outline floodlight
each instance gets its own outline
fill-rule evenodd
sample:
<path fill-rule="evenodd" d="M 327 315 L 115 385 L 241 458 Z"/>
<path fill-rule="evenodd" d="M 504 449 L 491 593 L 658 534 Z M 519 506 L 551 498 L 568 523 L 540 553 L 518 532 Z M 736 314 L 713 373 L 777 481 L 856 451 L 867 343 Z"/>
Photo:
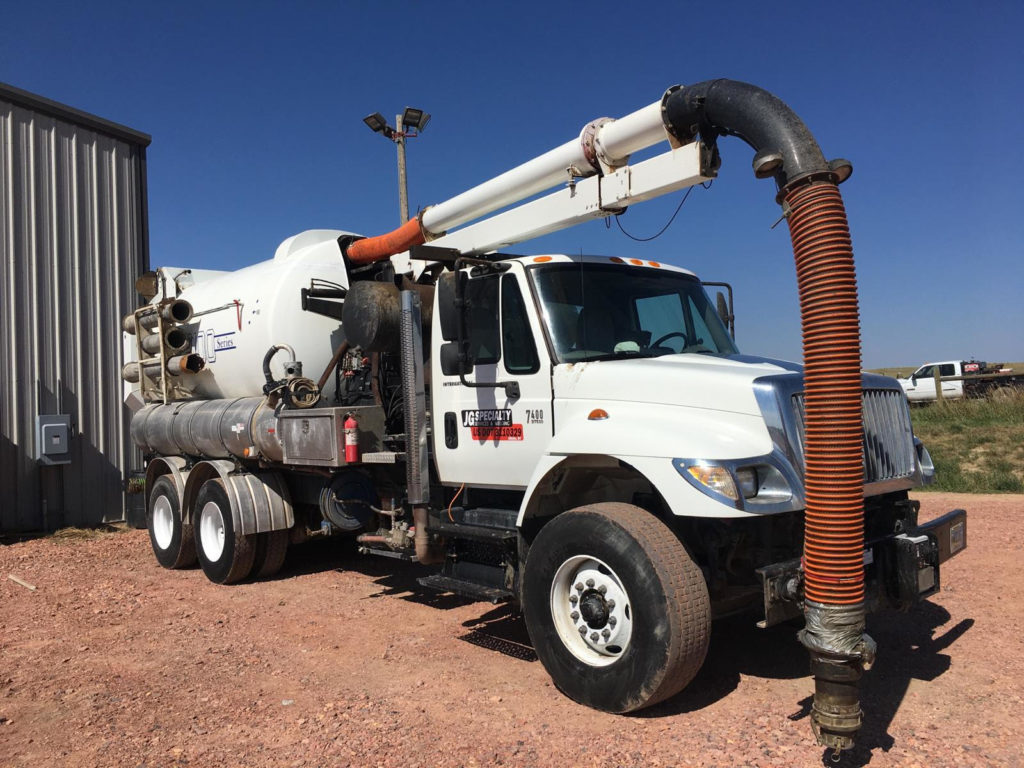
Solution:
<path fill-rule="evenodd" d="M 402 125 L 403 129 L 414 128 L 418 131 L 424 130 L 431 116 L 420 109 L 409 107 L 405 107 L 402 117 Z"/>
<path fill-rule="evenodd" d="M 377 112 L 368 116 L 363 119 L 364 123 L 373 131 L 379 133 L 384 133 L 386 136 L 390 131 L 386 121 L 382 114 Z"/>

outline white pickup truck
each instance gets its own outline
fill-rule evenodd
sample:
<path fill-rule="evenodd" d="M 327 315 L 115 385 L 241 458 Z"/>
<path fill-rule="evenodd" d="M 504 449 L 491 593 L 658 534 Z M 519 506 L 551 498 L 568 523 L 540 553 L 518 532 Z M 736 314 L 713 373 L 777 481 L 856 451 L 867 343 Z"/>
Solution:
<path fill-rule="evenodd" d="M 908 377 L 897 379 L 910 402 L 924 402 L 937 400 L 936 379 L 936 372 L 939 376 L 942 397 L 946 399 L 959 399 L 971 397 L 983 397 L 999 388 L 1024 387 L 1024 375 L 1014 373 L 1012 369 L 977 361 L 953 361 L 931 362 L 924 364 Z"/>

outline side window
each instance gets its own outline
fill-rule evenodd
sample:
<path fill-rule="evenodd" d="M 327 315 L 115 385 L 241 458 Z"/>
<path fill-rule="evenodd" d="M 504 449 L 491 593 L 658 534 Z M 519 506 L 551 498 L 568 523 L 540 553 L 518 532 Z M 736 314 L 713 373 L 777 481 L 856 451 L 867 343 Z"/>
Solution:
<path fill-rule="evenodd" d="M 955 376 L 955 368 L 954 364 L 950 363 L 940 365 L 940 376 L 944 377 L 949 376 Z"/>
<path fill-rule="evenodd" d="M 933 366 L 930 365 L 921 367 L 914 375 L 917 378 L 922 378 L 929 377 L 933 376 Z"/>
<path fill-rule="evenodd" d="M 467 314 L 466 313 L 468 351 L 475 364 L 494 364 L 500 360 L 500 350 L 498 316 L 498 275 L 492 275 L 469 280 L 466 286 Z"/>
<path fill-rule="evenodd" d="M 539 361 L 522 294 L 516 278 L 511 275 L 503 275 L 501 289 L 502 341 L 505 369 L 510 373 L 528 374 L 539 370 Z"/>

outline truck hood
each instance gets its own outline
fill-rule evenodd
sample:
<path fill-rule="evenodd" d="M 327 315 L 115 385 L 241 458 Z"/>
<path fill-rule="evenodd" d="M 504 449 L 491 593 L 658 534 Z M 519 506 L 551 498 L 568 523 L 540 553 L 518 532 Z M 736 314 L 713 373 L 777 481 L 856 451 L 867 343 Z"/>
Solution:
<path fill-rule="evenodd" d="M 761 413 L 755 398 L 753 384 L 755 379 L 770 375 L 802 373 L 802 366 L 789 362 L 740 355 L 724 356 L 689 353 L 649 358 L 632 358 L 556 365 L 554 372 L 554 395 L 557 400 L 588 400 L 596 403 L 618 401 L 642 402 L 657 405 L 679 406 L 731 412 L 757 416 Z"/>

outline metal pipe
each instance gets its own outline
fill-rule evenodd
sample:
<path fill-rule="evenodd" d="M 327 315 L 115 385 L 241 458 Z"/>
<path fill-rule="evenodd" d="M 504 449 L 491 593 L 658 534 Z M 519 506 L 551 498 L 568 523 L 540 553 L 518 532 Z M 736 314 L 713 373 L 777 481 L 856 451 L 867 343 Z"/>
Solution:
<path fill-rule="evenodd" d="M 166 372 L 173 376 L 187 375 L 197 373 L 203 370 L 206 363 L 200 355 L 193 353 L 184 355 L 177 355 L 168 359 L 165 368 Z M 155 361 L 148 363 L 129 362 L 122 367 L 122 379 L 130 383 L 137 383 L 140 379 L 140 365 L 145 375 L 153 379 L 160 376 L 160 363 Z"/>
<path fill-rule="evenodd" d="M 332 372 L 337 366 L 344 355 L 349 349 L 350 345 L 348 340 L 344 340 L 336 350 L 332 358 L 323 372 L 317 383 L 317 389 L 322 390 Z"/>
<path fill-rule="evenodd" d="M 422 564 L 434 564 L 443 562 L 444 556 L 439 547 L 432 546 L 427 529 L 428 523 L 428 510 L 426 506 L 416 505 L 413 508 L 414 534 L 414 544 L 417 561 Z"/>
<path fill-rule="evenodd" d="M 188 348 L 190 341 L 188 336 L 180 328 L 172 327 L 165 330 L 162 340 L 159 334 L 153 333 L 143 338 L 141 343 L 143 351 L 152 355 L 158 355 L 164 349 L 171 353 L 179 353 Z"/>
<path fill-rule="evenodd" d="M 124 317 L 122 323 L 123 330 L 130 334 L 137 334 L 137 323 L 146 329 L 152 329 L 158 325 L 158 317 L 166 323 L 177 324 L 188 322 L 193 314 L 193 309 L 190 303 L 183 299 L 169 299 L 153 305 L 148 305 L 133 313 Z"/>

